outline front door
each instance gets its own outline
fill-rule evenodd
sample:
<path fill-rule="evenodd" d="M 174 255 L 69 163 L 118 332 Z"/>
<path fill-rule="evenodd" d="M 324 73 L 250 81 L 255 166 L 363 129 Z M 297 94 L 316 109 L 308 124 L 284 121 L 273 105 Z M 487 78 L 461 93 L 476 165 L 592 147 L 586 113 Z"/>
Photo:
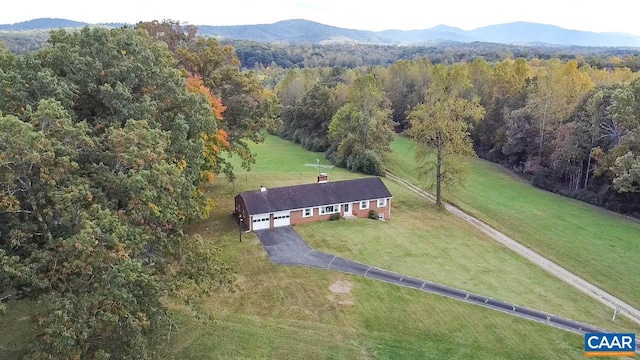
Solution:
<path fill-rule="evenodd" d="M 344 213 L 346 214 L 350 214 L 350 204 L 348 203 L 346 204 L 344 204 Z"/>

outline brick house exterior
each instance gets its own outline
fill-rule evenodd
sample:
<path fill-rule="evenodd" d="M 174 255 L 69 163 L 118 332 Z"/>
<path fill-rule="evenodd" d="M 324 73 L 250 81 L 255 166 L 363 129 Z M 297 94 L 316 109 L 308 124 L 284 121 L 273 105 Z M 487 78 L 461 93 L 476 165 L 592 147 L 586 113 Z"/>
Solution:
<path fill-rule="evenodd" d="M 320 174 L 317 183 L 299 185 L 269 189 L 263 187 L 259 190 L 242 192 L 235 197 L 235 212 L 241 222 L 242 228 L 247 231 L 266 229 L 282 226 L 295 225 L 325 220 L 329 220 L 332 214 L 339 214 L 341 218 L 368 218 L 370 210 L 374 210 L 378 213 L 381 220 L 391 219 L 391 204 L 392 196 L 380 178 L 376 177 L 332 182 L 327 181 L 326 174 Z"/>

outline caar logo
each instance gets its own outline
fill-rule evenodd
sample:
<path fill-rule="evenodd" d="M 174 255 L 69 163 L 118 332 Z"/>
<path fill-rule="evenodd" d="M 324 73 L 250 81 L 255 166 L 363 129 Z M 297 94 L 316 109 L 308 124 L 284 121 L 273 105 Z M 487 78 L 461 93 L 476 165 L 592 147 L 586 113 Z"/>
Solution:
<path fill-rule="evenodd" d="M 585 335 L 585 356 L 634 356 L 636 344 L 635 341 L 635 334 L 631 333 L 611 333 L 607 334 L 603 333 L 589 333 Z"/>

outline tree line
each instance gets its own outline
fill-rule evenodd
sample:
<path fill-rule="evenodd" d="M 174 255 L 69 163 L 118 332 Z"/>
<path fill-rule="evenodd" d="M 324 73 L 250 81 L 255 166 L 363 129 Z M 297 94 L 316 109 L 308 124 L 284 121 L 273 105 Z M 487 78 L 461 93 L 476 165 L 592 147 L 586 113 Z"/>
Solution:
<path fill-rule="evenodd" d="M 244 68 L 259 70 L 266 67 L 295 68 L 338 67 L 355 68 L 365 66 L 388 66 L 400 60 L 411 60 L 419 58 L 429 58 L 433 64 L 443 63 L 448 65 L 460 62 L 471 62 L 480 56 L 492 63 L 508 59 L 522 58 L 526 60 L 537 59 L 548 60 L 554 58 L 565 61 L 572 60 L 586 63 L 593 67 L 600 69 L 606 68 L 625 67 L 635 71 L 640 71 L 640 50 L 633 48 L 615 48 L 570 46 L 518 45 L 476 42 L 469 43 L 451 42 L 404 46 L 396 45 L 356 44 L 346 43 L 307 45 L 279 44 L 268 44 L 242 40 L 225 40 L 234 47 Z"/>
<path fill-rule="evenodd" d="M 540 59 L 549 59 L 556 58 L 564 61 L 573 60 L 583 61 L 596 68 L 626 67 L 636 71 L 640 71 L 640 51 L 635 48 L 626 48 L 536 45 L 521 45 L 475 42 L 469 43 L 453 42 L 439 42 L 407 46 L 391 45 L 342 43 L 314 44 L 315 45 L 264 43 L 245 40 L 223 40 L 223 45 L 230 45 L 235 49 L 242 68 L 259 70 L 267 67 L 292 68 L 341 67 L 354 68 L 364 66 L 388 66 L 399 60 L 411 60 L 417 58 L 428 58 L 435 64 L 452 64 L 463 61 L 470 62 L 480 56 L 491 62 L 498 62 L 509 58 Z M 14 54 L 24 54 L 35 51 L 45 46 L 49 32 L 36 30 L 19 32 L 11 31 L 0 32 L 0 38 Z M 190 26 L 197 32 L 198 27 Z"/>
<path fill-rule="evenodd" d="M 233 169 L 226 159 L 238 155 L 248 167 L 254 158 L 246 141 L 261 141 L 261 129 L 275 121 L 278 113 L 277 99 L 250 73 L 242 71 L 233 48 L 195 35 L 192 29 L 173 22 L 140 23 L 134 28 L 85 28 L 75 31 L 52 31 L 47 46 L 29 54 L 17 55 L 0 46 L 0 294 L 2 298 L 38 301 L 33 318 L 34 339 L 28 339 L 28 356 L 34 358 L 158 358 L 157 350 L 174 326 L 162 298 L 167 296 L 188 301 L 207 292 L 233 287 L 232 269 L 220 259 L 219 249 L 198 236 L 185 235 L 185 225 L 191 221 L 207 218 L 214 205 L 205 188 L 221 172 L 233 177 Z M 0 300 L 0 313 L 7 308 Z"/>
<path fill-rule="evenodd" d="M 419 140 L 418 164 L 423 175 L 435 169 L 429 161 L 429 154 L 454 158 L 470 154 L 471 146 L 479 156 L 501 164 L 529 178 L 536 186 L 635 216 L 640 215 L 640 81 L 636 72 L 625 66 L 622 59 L 613 57 L 608 60 L 613 66 L 595 67 L 583 58 L 577 60 L 509 58 L 492 62 L 478 56 L 473 61 L 450 64 L 436 64 L 425 58 L 398 61 L 389 66 L 378 66 L 349 69 L 342 67 L 289 70 L 275 88 L 282 106 L 282 125 L 276 133 L 314 151 L 325 151 L 329 159 L 346 168 L 376 174 L 382 174 L 391 129 Z M 453 160 L 447 164 L 452 184 L 457 174 L 464 172 L 464 166 Z M 440 154 L 427 151 L 438 147 L 438 141 L 442 145 Z M 373 140 L 370 134 L 373 130 L 380 137 Z M 375 141 L 375 146 L 366 143 L 365 138 Z M 369 84 L 366 91 L 362 92 L 363 83 Z"/>

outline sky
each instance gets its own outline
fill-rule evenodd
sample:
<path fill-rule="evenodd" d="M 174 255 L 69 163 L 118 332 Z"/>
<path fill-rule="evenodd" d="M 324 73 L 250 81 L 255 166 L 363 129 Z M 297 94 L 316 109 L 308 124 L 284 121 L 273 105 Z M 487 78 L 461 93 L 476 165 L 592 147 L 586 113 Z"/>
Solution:
<path fill-rule="evenodd" d="M 441 24 L 454 26 L 467 30 L 483 26 L 518 21 L 526 21 L 551 24 L 570 29 L 599 32 L 624 32 L 640 36 L 640 20 L 637 12 L 638 0 L 622 0 L 607 2 L 597 2 L 566 0 L 511 1 L 503 0 L 393 0 L 389 1 L 359 0 L 212 0 L 205 1 L 127 0 L 80 1 L 76 0 L 18 0 L 2 6 L 0 13 L 0 24 L 9 24 L 44 17 L 62 18 L 90 23 L 113 22 L 137 23 L 141 21 L 170 19 L 196 25 L 235 25 L 271 23 L 288 19 L 306 19 L 329 25 L 353 29 L 377 31 L 391 29 L 407 30 L 428 28 Z"/>

